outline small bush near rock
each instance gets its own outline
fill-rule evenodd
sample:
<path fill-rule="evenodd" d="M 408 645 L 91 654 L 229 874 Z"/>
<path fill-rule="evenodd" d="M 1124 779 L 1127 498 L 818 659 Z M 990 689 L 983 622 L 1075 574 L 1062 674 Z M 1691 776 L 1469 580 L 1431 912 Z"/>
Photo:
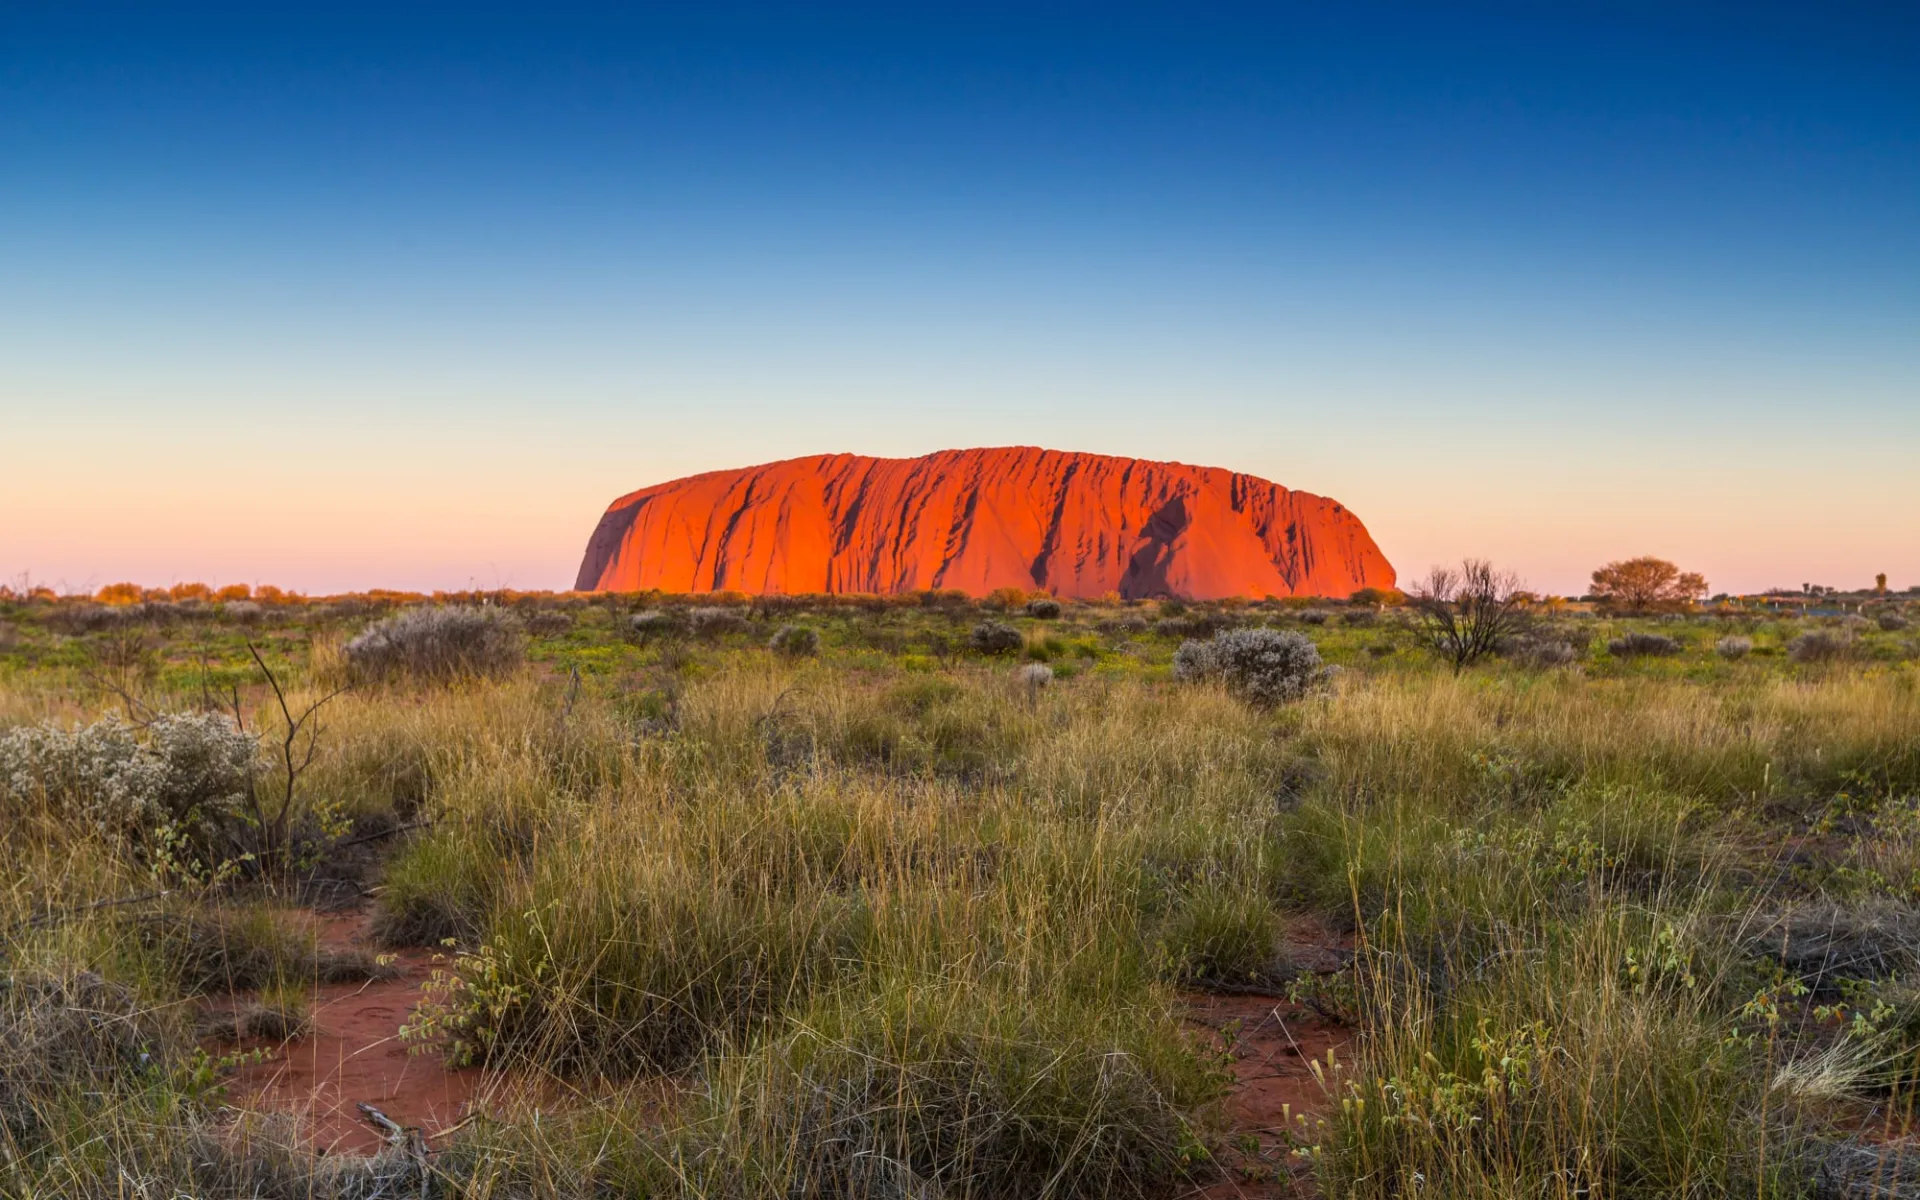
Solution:
<path fill-rule="evenodd" d="M 689 615 L 690 628 L 696 636 L 709 640 L 716 640 L 728 634 L 743 633 L 749 629 L 749 623 L 746 617 L 734 609 L 721 607 L 694 608 Z"/>
<path fill-rule="evenodd" d="M 1330 677 L 1313 642 L 1301 633 L 1266 629 L 1223 630 L 1207 642 L 1188 640 L 1175 652 L 1174 677 L 1187 682 L 1219 677 L 1234 694 L 1255 704 L 1272 705 L 1301 699 Z"/>
<path fill-rule="evenodd" d="M 1823 630 L 1815 630 L 1800 634 L 1787 645 L 1787 657 L 1795 663 L 1818 663 L 1835 661 L 1849 656 L 1854 648 L 1851 637 L 1845 633 Z"/>
<path fill-rule="evenodd" d="M 343 651 L 354 677 L 364 681 L 392 681 L 402 679 L 441 683 L 461 678 L 503 676 L 518 668 L 524 656 L 524 632 L 514 616 L 496 607 L 454 606 L 410 608 L 372 625 L 348 642 Z"/>
<path fill-rule="evenodd" d="M 1304 624 L 1315 626 L 1322 626 L 1328 623 L 1331 614 L 1326 611 L 1318 609 L 1310 609 L 1300 613 L 1299 618 Z"/>
<path fill-rule="evenodd" d="M 686 632 L 687 622 L 680 612 L 673 610 L 643 610 L 632 615 L 628 621 L 628 629 L 634 637 L 643 642 L 679 636 Z"/>
<path fill-rule="evenodd" d="M 1879 628 L 1884 631 L 1895 632 L 1907 629 L 1910 623 L 1907 617 L 1898 613 L 1887 612 L 1879 615 L 1877 622 Z"/>
<path fill-rule="evenodd" d="M 786 625 L 776 631 L 769 643 L 770 649 L 777 654 L 790 658 L 810 657 L 819 653 L 820 639 L 818 632 L 809 626 Z"/>
<path fill-rule="evenodd" d="M 1749 637 L 1733 635 L 1721 638 L 1716 644 L 1716 651 L 1721 657 L 1734 661 L 1744 658 L 1753 650 L 1753 642 Z"/>
<path fill-rule="evenodd" d="M 1026 604 L 1025 611 L 1028 616 L 1038 619 L 1049 620 L 1060 618 L 1063 606 L 1055 599 L 1043 596 L 1034 598 Z"/>
<path fill-rule="evenodd" d="M 1670 656 L 1681 652 L 1681 644 L 1674 639 L 1664 635 L 1633 631 L 1608 643 L 1608 650 L 1611 655 L 1622 658 L 1649 656 Z"/>
<path fill-rule="evenodd" d="M 982 654 L 997 655 L 1017 652 L 1024 646 L 1024 640 L 1019 630 L 1012 626 L 996 621 L 984 621 L 974 627 L 968 638 L 969 648 Z"/>

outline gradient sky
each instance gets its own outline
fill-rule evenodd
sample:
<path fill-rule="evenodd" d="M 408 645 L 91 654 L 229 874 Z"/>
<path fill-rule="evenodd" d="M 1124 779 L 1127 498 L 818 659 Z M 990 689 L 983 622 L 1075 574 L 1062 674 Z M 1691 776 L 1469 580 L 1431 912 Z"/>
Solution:
<path fill-rule="evenodd" d="M 303 589 L 568 586 L 597 515 L 616 494 L 683 474 L 823 451 L 905 455 L 958 446 L 1030 444 L 1227 466 L 1340 499 L 1360 515 L 1406 579 L 1465 553 L 1492 557 L 1546 591 L 1578 592 L 1601 561 L 1654 552 L 1706 573 L 1715 589 L 1920 582 L 1920 14 L 1912 4 L 1121 5 L 685 5 L 620 13 L 576 5 L 96 6 L 0 0 L 0 575 L 86 590 L 118 579 L 270 582 Z"/>

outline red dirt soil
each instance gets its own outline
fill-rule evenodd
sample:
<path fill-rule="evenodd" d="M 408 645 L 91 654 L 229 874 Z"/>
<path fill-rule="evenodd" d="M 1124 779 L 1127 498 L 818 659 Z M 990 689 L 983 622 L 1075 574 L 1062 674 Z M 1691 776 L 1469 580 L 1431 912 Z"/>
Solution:
<path fill-rule="evenodd" d="M 1307 1168 L 1289 1157 L 1289 1134 L 1301 1141 L 1315 1141 L 1314 1123 L 1328 1106 L 1335 1074 L 1327 1069 L 1329 1051 L 1343 1061 L 1351 1031 L 1277 996 L 1194 993 L 1186 997 L 1190 1021 L 1214 1032 L 1231 1051 L 1230 1069 L 1233 1077 L 1224 1106 L 1231 1142 L 1220 1150 L 1227 1177 L 1195 1193 L 1213 1200 L 1235 1197 L 1288 1197 L 1309 1194 Z M 1257 1147 L 1251 1151 L 1238 1143 L 1250 1135 Z M 1312 1067 L 1316 1062 L 1325 1073 L 1326 1085 Z"/>
<path fill-rule="evenodd" d="M 578 590 L 779 593 L 895 593 L 946 588 L 981 594 L 1003 587 L 1046 590 L 1067 598 L 1183 596 L 1198 599 L 1307 595 L 1344 597 L 1363 587 L 1392 588 L 1396 574 L 1357 517 L 1335 501 L 1223 469 L 1022 447 L 947 451 L 908 460 L 832 454 L 703 474 L 639 490 L 613 502 L 590 539 L 575 585 Z"/>
<path fill-rule="evenodd" d="M 419 1126 L 429 1138 L 461 1121 L 483 1078 L 480 1069 L 449 1070 L 436 1053 L 410 1054 L 398 1032 L 421 999 L 435 956 L 415 949 L 396 954 L 398 977 L 362 983 L 318 985 L 311 1005 L 312 1033 L 284 1045 L 269 1045 L 270 1059 L 236 1069 L 227 1086 L 228 1103 L 236 1109 L 296 1113 L 303 1118 L 312 1145 L 332 1153 L 371 1153 L 384 1145 L 384 1138 L 365 1121 L 355 1104 L 369 1103 L 403 1126 Z M 316 918 L 321 945 L 337 948 L 350 946 L 365 933 L 365 917 Z"/>

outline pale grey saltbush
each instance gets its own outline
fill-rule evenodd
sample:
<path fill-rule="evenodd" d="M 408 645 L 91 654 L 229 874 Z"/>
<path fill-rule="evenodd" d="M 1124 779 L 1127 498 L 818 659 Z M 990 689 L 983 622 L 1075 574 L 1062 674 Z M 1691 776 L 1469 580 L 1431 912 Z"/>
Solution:
<path fill-rule="evenodd" d="M 686 632 L 686 621 L 679 612 L 672 610 L 650 610 L 639 611 L 629 618 L 628 625 L 632 634 L 642 642 L 678 636 Z"/>
<path fill-rule="evenodd" d="M 811 627 L 796 625 L 785 625 L 775 632 L 769 643 L 770 649 L 781 656 L 791 658 L 810 657 L 819 653 L 820 639 L 818 632 Z"/>
<path fill-rule="evenodd" d="M 1818 663 L 1834 661 L 1849 656 L 1854 649 L 1851 635 L 1845 632 L 1815 630 L 1800 634 L 1787 645 L 1787 657 L 1795 663 Z"/>
<path fill-rule="evenodd" d="M 1299 632 L 1264 629 L 1223 630 L 1208 641 L 1187 640 L 1175 653 L 1174 677 L 1184 681 L 1220 678 L 1235 695 L 1262 706 L 1297 701 L 1325 683 L 1331 677 L 1312 641 Z"/>
<path fill-rule="evenodd" d="M 728 634 L 745 632 L 750 626 L 747 618 L 733 609 L 721 607 L 702 607 L 692 609 L 689 615 L 690 626 L 695 635 L 707 639 L 717 639 Z"/>
<path fill-rule="evenodd" d="M 1609 653 L 1616 657 L 1667 656 L 1679 653 L 1682 645 L 1674 639 L 1660 634 L 1632 631 L 1608 643 Z"/>
<path fill-rule="evenodd" d="M 347 643 L 343 652 L 356 679 L 378 681 L 406 678 L 445 683 L 458 678 L 508 675 L 521 664 L 524 652 L 524 632 L 514 616 L 499 608 L 467 606 L 410 608 L 369 627 Z"/>

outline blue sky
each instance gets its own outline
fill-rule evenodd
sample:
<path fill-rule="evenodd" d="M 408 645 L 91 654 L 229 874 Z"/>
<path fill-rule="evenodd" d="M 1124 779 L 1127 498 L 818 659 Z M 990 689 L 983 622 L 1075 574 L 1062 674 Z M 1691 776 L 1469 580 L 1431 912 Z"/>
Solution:
<path fill-rule="evenodd" d="M 83 588 L 120 578 L 270 581 L 297 587 L 567 585 L 600 508 L 616 494 L 683 473 L 822 451 L 911 454 L 948 446 L 1026 443 L 1224 465 L 1339 498 L 1360 514 L 1405 576 L 1464 553 L 1495 556 L 1550 591 L 1579 591 L 1593 565 L 1641 552 L 1669 555 L 1727 588 L 1920 576 L 1920 18 L 1907 6 L 1266 5 L 690 6 L 615 12 L 587 6 L 139 6 L 0 6 L 0 570 Z"/>

